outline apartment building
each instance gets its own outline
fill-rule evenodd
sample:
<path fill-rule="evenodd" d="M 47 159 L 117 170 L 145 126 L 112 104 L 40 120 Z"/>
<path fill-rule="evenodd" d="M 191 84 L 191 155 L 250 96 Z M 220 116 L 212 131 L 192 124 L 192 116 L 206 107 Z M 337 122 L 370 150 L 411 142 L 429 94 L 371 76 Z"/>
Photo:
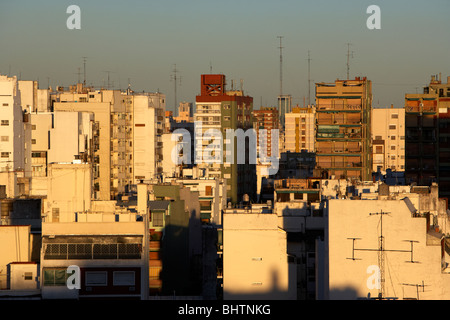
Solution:
<path fill-rule="evenodd" d="M 257 136 L 257 146 L 258 154 L 261 154 L 262 152 L 269 157 L 274 156 L 278 156 L 280 152 L 279 148 L 271 148 L 276 144 L 272 140 L 272 130 L 279 130 L 279 121 L 278 112 L 277 108 L 273 107 L 262 107 L 258 110 L 253 111 L 254 124 L 254 128 L 256 132 Z M 277 150 L 277 154 L 273 153 Z"/>
<path fill-rule="evenodd" d="M 237 138 L 238 134 L 237 129 L 242 129 L 242 137 L 246 134 L 248 129 L 252 128 L 253 97 L 245 96 L 243 90 L 226 91 L 225 75 L 219 74 L 207 74 L 201 76 L 201 94 L 196 97 L 196 110 L 194 117 L 196 125 L 195 132 L 195 161 L 199 168 L 206 170 L 207 177 L 218 178 L 225 178 L 228 184 L 227 189 L 228 197 L 235 203 L 241 200 L 245 193 L 254 197 L 256 180 L 255 173 L 256 156 L 255 163 L 251 163 L 250 151 L 256 154 L 256 135 L 252 138 L 255 144 L 254 151 L 250 149 L 250 143 L 245 143 L 236 138 L 228 139 L 226 131 L 231 129 Z M 221 135 L 221 139 L 215 139 L 204 135 L 211 129 Z M 227 156 L 231 158 L 231 162 L 226 162 Z M 238 161 L 243 155 L 244 161 Z"/>
<path fill-rule="evenodd" d="M 178 116 L 174 117 L 174 121 L 177 122 L 193 122 L 193 110 L 192 103 L 188 102 L 180 102 L 178 108 Z"/>
<path fill-rule="evenodd" d="M 270 210 L 260 208 L 255 210 L 247 209 L 227 209 L 223 218 L 223 300 L 295 300 L 297 288 L 297 273 L 295 261 L 288 253 L 288 237 L 287 232 L 280 228 L 278 216 Z"/>
<path fill-rule="evenodd" d="M 405 111 L 406 139 L 405 143 L 406 153 L 406 183 L 412 183 L 414 182 L 420 185 L 429 185 L 434 181 L 438 182 L 439 186 L 440 196 L 448 199 L 450 195 L 450 174 L 448 168 L 450 164 L 449 160 L 450 154 L 450 77 L 447 77 L 447 83 L 442 82 L 441 75 L 433 75 L 428 86 L 424 87 L 423 93 L 417 94 L 405 94 Z"/>
<path fill-rule="evenodd" d="M 384 172 L 388 169 L 395 171 L 405 171 L 405 108 L 394 108 L 392 106 L 389 108 L 376 108 L 372 109 L 372 150 L 373 164 L 372 171 L 376 172 L 379 170 Z"/>
<path fill-rule="evenodd" d="M 64 223 L 42 222 L 42 245 L 40 265 L 42 299 L 142 299 L 148 299 L 148 267 L 146 239 L 145 225 L 144 221 L 114 221 L 115 214 L 99 214 L 88 213 L 79 216 L 80 221 Z M 79 288 L 71 288 L 68 284 L 77 284 L 68 281 L 73 272 L 74 265 L 78 269 L 75 278 L 78 278 Z M 98 219 L 98 215 L 106 217 Z M 107 218 L 112 216 L 112 220 Z"/>
<path fill-rule="evenodd" d="M 148 180 L 157 179 L 162 170 L 162 142 L 160 136 L 163 132 L 164 122 L 165 96 L 160 93 L 125 93 L 118 90 L 94 90 L 78 84 L 67 91 L 62 90 L 52 98 L 53 111 L 90 112 L 94 114 L 97 125 L 94 129 L 94 162 L 98 161 L 98 171 L 94 174 L 95 195 L 97 199 L 102 200 L 116 199 L 118 194 L 125 191 L 125 186 L 141 180 Z"/>
<path fill-rule="evenodd" d="M 279 118 L 280 128 L 283 133 L 286 126 L 285 119 L 285 115 L 290 112 L 291 112 L 292 104 L 292 96 L 290 95 L 286 95 L 282 94 L 277 97 L 278 104 Z"/>
<path fill-rule="evenodd" d="M 357 77 L 353 80 L 337 80 L 333 83 L 316 83 L 316 139 L 315 144 L 317 168 L 325 172 L 330 176 L 341 177 L 364 180 L 370 180 L 372 171 L 371 134 L 371 124 L 372 94 L 371 81 L 366 78 Z"/>
<path fill-rule="evenodd" d="M 437 202 L 437 185 L 434 190 L 427 188 L 411 188 L 411 193 L 398 192 L 394 193 L 386 188 L 380 188 L 372 200 L 342 199 L 329 199 L 324 210 L 328 220 L 326 227 L 323 251 L 326 261 L 322 266 L 325 270 L 323 282 L 323 298 L 333 300 L 375 299 L 416 300 L 445 300 L 449 298 L 450 270 L 448 266 L 450 261 L 448 236 L 445 235 L 449 227 L 443 228 L 444 223 L 448 224 L 448 216 L 445 203 Z M 438 211 L 443 217 L 438 226 L 430 211 Z"/>
<path fill-rule="evenodd" d="M 284 152 L 300 153 L 303 149 L 309 152 L 315 152 L 315 131 L 316 127 L 315 118 L 316 118 L 314 106 L 309 106 L 305 108 L 299 107 L 298 106 L 293 108 L 291 112 L 285 114 L 285 119 L 286 127 L 285 125 L 284 146 Z"/>
<path fill-rule="evenodd" d="M 26 193 L 25 186 L 29 186 L 29 178 L 31 174 L 31 127 L 29 123 L 29 114 L 22 111 L 21 95 L 19 90 L 17 78 L 0 75 L 0 122 L 0 185 L 6 185 L 6 192 L 8 197 L 13 197 Z"/>

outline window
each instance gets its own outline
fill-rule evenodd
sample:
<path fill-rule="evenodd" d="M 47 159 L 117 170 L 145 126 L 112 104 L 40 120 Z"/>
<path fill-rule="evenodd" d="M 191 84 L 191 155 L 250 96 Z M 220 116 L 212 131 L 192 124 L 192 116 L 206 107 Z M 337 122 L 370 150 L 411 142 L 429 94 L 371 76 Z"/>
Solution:
<path fill-rule="evenodd" d="M 33 278 L 33 273 L 31 272 L 25 272 L 24 275 L 24 280 L 32 280 Z"/>
<path fill-rule="evenodd" d="M 85 274 L 85 282 L 86 286 L 106 286 L 107 284 L 107 272 L 105 271 L 87 271 Z"/>
<path fill-rule="evenodd" d="M 396 146 L 391 146 L 391 150 L 396 150 Z"/>
<path fill-rule="evenodd" d="M 6 107 L 10 104 L 6 103 L 1 104 L 5 107 Z"/>
<path fill-rule="evenodd" d="M 32 139 L 31 142 L 32 144 L 36 144 L 36 139 Z"/>
<path fill-rule="evenodd" d="M 59 208 L 52 208 L 52 222 L 59 222 Z"/>
<path fill-rule="evenodd" d="M 375 140 L 382 140 L 382 136 L 377 136 L 376 135 Z"/>
<path fill-rule="evenodd" d="M 6 142 L 9 141 L 9 136 L 1 136 L 1 140 L 2 142 Z"/>
<path fill-rule="evenodd" d="M 9 126 L 9 120 L 1 120 L 1 126 Z"/>
<path fill-rule="evenodd" d="M 389 125 L 389 129 L 391 130 L 395 130 L 396 129 L 396 125 Z"/>
<path fill-rule="evenodd" d="M 133 271 L 117 271 L 113 272 L 113 282 L 114 286 L 134 286 L 135 284 L 135 272 Z"/>
<path fill-rule="evenodd" d="M 396 140 L 396 136 L 391 136 L 391 140 Z"/>
<path fill-rule="evenodd" d="M 43 270 L 44 282 L 44 286 L 65 286 L 68 275 L 66 272 L 66 268 L 44 268 Z"/>
<path fill-rule="evenodd" d="M 1 152 L 1 158 L 9 158 L 9 152 Z"/>
<path fill-rule="evenodd" d="M 34 123 L 31 127 L 32 130 L 36 130 L 36 126 Z"/>
<path fill-rule="evenodd" d="M 152 221 L 153 227 L 163 227 L 163 212 L 153 212 L 152 215 Z"/>
<path fill-rule="evenodd" d="M 398 119 L 398 114 L 392 114 L 391 117 L 393 119 Z"/>

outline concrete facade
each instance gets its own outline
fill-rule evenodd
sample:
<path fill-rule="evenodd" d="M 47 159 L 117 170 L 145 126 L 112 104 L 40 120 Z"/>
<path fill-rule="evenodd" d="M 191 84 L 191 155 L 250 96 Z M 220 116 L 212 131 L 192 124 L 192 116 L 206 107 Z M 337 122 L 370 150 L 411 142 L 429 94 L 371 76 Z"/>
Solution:
<path fill-rule="evenodd" d="M 385 172 L 388 168 L 394 171 L 405 171 L 405 108 L 376 108 L 372 109 L 372 146 L 373 166 L 372 171 L 377 172 L 379 168 L 381 172 Z"/>

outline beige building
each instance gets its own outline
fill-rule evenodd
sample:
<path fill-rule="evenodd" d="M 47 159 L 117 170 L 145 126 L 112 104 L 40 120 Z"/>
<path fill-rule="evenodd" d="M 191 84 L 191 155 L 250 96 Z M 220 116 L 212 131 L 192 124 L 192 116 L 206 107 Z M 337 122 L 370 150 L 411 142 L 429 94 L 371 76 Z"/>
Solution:
<path fill-rule="evenodd" d="M 14 262 L 30 262 L 31 254 L 31 245 L 30 226 L 8 225 L 1 225 L 0 230 L 0 290 L 9 289 L 10 282 L 8 280 L 8 271 L 9 267 L 8 265 Z"/>
<path fill-rule="evenodd" d="M 373 172 L 376 172 L 379 168 L 383 173 L 387 169 L 391 169 L 394 171 L 405 171 L 405 108 L 393 108 L 391 105 L 391 108 L 372 108 L 372 143 L 373 165 Z"/>
<path fill-rule="evenodd" d="M 192 103 L 188 102 L 181 102 L 179 103 L 178 112 L 178 116 L 172 118 L 177 122 L 193 122 L 193 108 Z"/>
<path fill-rule="evenodd" d="M 271 213 L 264 213 L 260 211 L 256 213 L 247 212 L 243 213 L 234 213 L 232 208 L 223 215 L 223 296 L 224 300 L 262 300 L 266 299 L 279 300 L 296 300 L 296 265 L 290 261 L 287 251 L 287 233 L 279 227 L 278 215 Z"/>
<path fill-rule="evenodd" d="M 42 299 L 93 299 L 97 298 L 142 299 L 148 299 L 148 257 L 145 253 L 145 225 L 144 221 L 120 222 L 99 220 L 95 214 L 91 217 L 88 213 L 88 217 L 83 217 L 84 222 L 58 223 L 46 222 L 42 223 L 42 245 L 40 270 Z M 71 288 L 67 285 L 69 277 L 72 272 L 67 269 L 71 266 L 79 267 L 79 288 Z"/>
<path fill-rule="evenodd" d="M 298 153 L 302 150 L 306 150 L 310 152 L 315 152 L 315 110 L 314 106 L 309 106 L 306 108 L 297 107 L 293 108 L 291 112 L 285 114 L 285 125 L 284 148 L 284 152 L 294 152 Z"/>
<path fill-rule="evenodd" d="M 450 261 L 448 236 L 448 212 L 444 201 L 437 198 L 437 186 L 430 187 L 413 187 L 411 193 L 401 192 L 389 192 L 385 186 L 379 189 L 373 200 L 332 199 L 327 202 L 326 211 L 328 222 L 325 231 L 325 255 L 327 260 L 325 264 L 325 299 L 359 299 L 372 298 L 393 299 L 446 300 L 450 298 L 450 270 L 447 265 Z"/>
<path fill-rule="evenodd" d="M 94 143 L 94 189 L 96 199 L 101 200 L 115 199 L 119 193 L 124 193 L 126 185 L 134 184 L 136 181 L 153 179 L 162 172 L 162 142 L 160 136 L 163 132 L 164 122 L 165 96 L 159 93 L 126 94 L 118 90 L 95 90 L 88 88 L 83 88 L 80 83 L 77 87 L 71 87 L 70 91 L 62 91 L 56 97 L 53 103 L 55 111 L 64 111 L 93 112 L 96 124 L 93 129 Z M 98 163 L 98 172 L 96 168 L 95 163 Z"/>
<path fill-rule="evenodd" d="M 54 163 L 49 165 L 48 170 L 47 185 L 48 191 L 47 199 L 44 203 L 44 220 L 47 222 L 74 222 L 76 212 L 85 212 L 91 209 L 92 188 L 91 171 L 91 165 L 87 163 Z"/>
<path fill-rule="evenodd" d="M 22 108 L 21 95 L 16 77 L 9 77 L 0 75 L 0 137 L 0 185 L 6 185 L 6 192 L 8 197 L 14 197 L 26 193 L 26 189 L 29 185 L 29 178 L 31 171 L 31 134 L 29 122 L 29 114 L 23 113 Z"/>

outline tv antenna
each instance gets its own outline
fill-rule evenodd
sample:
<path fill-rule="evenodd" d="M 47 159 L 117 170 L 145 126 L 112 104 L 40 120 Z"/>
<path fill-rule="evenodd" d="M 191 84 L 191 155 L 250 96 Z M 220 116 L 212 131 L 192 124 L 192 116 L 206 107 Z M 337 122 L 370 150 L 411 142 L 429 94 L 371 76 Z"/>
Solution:
<path fill-rule="evenodd" d="M 351 43 L 347 43 L 347 80 L 351 79 L 350 78 L 350 57 L 353 58 L 354 51 L 350 51 L 350 46 L 352 45 Z"/>
<path fill-rule="evenodd" d="M 107 73 L 107 89 L 110 89 L 111 85 L 110 79 L 110 75 L 111 71 L 102 71 Z"/>
<path fill-rule="evenodd" d="M 80 78 L 81 74 L 81 70 L 80 72 L 81 68 L 79 67 L 77 68 L 78 72 L 76 73 L 78 76 L 77 83 L 82 83 L 80 81 L 82 80 Z"/>
<path fill-rule="evenodd" d="M 310 99 L 311 99 L 310 95 L 311 89 L 311 82 L 312 80 L 310 78 L 310 63 L 312 59 L 310 57 L 310 51 L 308 51 L 308 60 L 307 58 L 308 64 L 308 105 L 311 105 Z"/>
<path fill-rule="evenodd" d="M 171 81 L 174 81 L 174 90 L 175 106 L 174 106 L 176 111 L 177 107 L 177 84 L 178 84 L 177 80 L 179 80 L 179 84 L 181 85 L 181 77 L 179 77 L 178 78 L 177 73 L 180 73 L 179 72 L 176 67 L 176 64 L 174 64 L 173 75 L 171 75 Z"/>
<path fill-rule="evenodd" d="M 280 43 L 280 47 L 279 45 L 280 53 L 280 96 L 281 96 L 283 92 L 282 81 L 283 83 L 282 70 L 282 64 L 283 60 L 282 55 L 282 48 L 283 50 L 282 44 L 282 40 L 283 36 L 277 36 L 278 39 L 279 37 Z"/>
<path fill-rule="evenodd" d="M 86 86 L 86 63 L 87 57 L 82 57 L 83 59 L 83 70 L 84 76 L 83 85 Z"/>
<path fill-rule="evenodd" d="M 355 257 L 355 251 L 371 251 L 378 252 L 378 265 L 380 272 L 380 281 L 379 294 L 378 298 L 381 300 L 385 295 L 385 252 L 397 252 L 410 253 L 410 260 L 405 262 L 413 263 L 417 263 L 419 261 L 414 261 L 413 256 L 413 247 L 414 243 L 418 243 L 418 241 L 412 240 L 403 240 L 406 242 L 410 242 L 411 250 L 406 250 L 386 249 L 384 245 L 383 226 L 383 216 L 391 214 L 389 212 L 385 212 L 382 210 L 379 212 L 369 213 L 369 216 L 380 215 L 380 234 L 378 238 L 378 248 L 355 248 L 355 242 L 361 238 L 347 238 L 352 241 L 352 257 L 346 259 L 357 260 L 362 260 Z"/>
<path fill-rule="evenodd" d="M 401 285 L 406 286 L 411 286 L 416 287 L 416 292 L 417 298 L 415 299 L 420 300 L 419 297 L 419 292 L 420 292 L 419 288 L 422 288 L 422 292 L 425 292 L 425 288 L 426 284 L 425 286 L 423 279 L 422 282 L 422 284 L 415 284 L 401 283 Z"/>

